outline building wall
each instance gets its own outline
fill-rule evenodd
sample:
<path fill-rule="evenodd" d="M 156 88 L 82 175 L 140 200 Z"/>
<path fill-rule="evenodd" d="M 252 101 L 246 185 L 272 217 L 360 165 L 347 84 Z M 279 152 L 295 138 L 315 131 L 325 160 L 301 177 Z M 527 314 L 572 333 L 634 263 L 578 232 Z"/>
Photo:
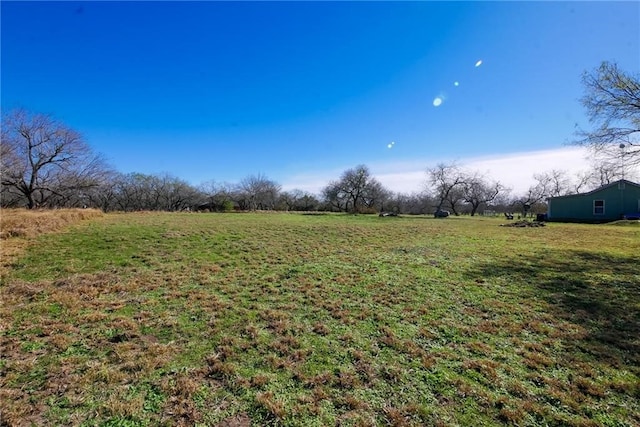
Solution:
<path fill-rule="evenodd" d="M 588 193 L 549 199 L 548 215 L 548 219 L 552 221 L 578 221 L 601 222 L 616 220 L 621 219 L 622 214 L 639 212 L 640 208 L 640 186 L 634 185 L 627 182 L 622 190 L 618 184 Z M 604 200 L 605 204 L 604 209 L 604 214 L 600 215 L 594 215 L 593 200 Z"/>

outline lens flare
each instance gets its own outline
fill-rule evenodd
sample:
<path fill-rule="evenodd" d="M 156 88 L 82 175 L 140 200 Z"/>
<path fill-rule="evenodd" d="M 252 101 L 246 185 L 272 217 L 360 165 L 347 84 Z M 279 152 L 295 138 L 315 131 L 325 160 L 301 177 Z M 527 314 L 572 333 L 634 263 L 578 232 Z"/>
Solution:
<path fill-rule="evenodd" d="M 435 107 L 439 107 L 443 102 L 443 98 L 441 97 L 436 97 L 433 101 L 433 106 Z"/>
<path fill-rule="evenodd" d="M 483 62 L 482 60 L 478 60 L 475 64 L 475 67 L 477 67 L 481 66 Z"/>

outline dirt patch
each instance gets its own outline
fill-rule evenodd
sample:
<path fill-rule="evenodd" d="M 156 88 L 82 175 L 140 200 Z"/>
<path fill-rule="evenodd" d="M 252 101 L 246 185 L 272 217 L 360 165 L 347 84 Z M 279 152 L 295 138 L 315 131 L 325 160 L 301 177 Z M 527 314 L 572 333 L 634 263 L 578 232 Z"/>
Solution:
<path fill-rule="evenodd" d="M 246 413 L 241 413 L 223 420 L 217 427 L 248 427 L 251 425 L 251 421 L 249 417 Z"/>
<path fill-rule="evenodd" d="M 525 220 L 521 221 L 517 221 L 512 223 L 504 224 L 499 225 L 502 227 L 518 227 L 522 228 L 529 227 L 543 227 L 547 225 L 543 222 L 533 221 L 528 221 Z"/>

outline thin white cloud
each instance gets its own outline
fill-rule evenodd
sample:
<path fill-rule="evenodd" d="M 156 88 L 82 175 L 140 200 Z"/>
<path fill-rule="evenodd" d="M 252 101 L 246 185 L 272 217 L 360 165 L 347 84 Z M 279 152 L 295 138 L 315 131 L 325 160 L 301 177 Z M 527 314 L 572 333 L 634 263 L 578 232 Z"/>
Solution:
<path fill-rule="evenodd" d="M 554 170 L 566 170 L 570 176 L 589 169 L 588 153 L 585 149 L 577 147 L 566 147 L 557 149 L 517 153 L 501 156 L 472 159 L 466 163 L 469 169 L 477 170 L 513 189 L 515 194 L 526 191 L 534 182 L 533 174 Z"/>
<path fill-rule="evenodd" d="M 533 174 L 554 170 L 563 170 L 572 175 L 588 169 L 587 151 L 578 147 L 564 147 L 555 149 L 458 159 L 426 160 L 419 159 L 406 162 L 382 162 L 369 165 L 372 174 L 387 188 L 395 192 L 409 193 L 422 191 L 425 187 L 426 179 L 426 169 L 442 162 L 449 162 L 454 160 L 465 169 L 476 171 L 491 179 L 500 181 L 504 185 L 512 189 L 514 194 L 519 194 L 527 190 L 534 182 Z M 307 174 L 292 176 L 284 182 L 282 186 L 283 190 L 299 189 L 313 193 L 319 194 L 329 181 L 337 179 L 344 170 L 332 170 L 313 171 Z"/>

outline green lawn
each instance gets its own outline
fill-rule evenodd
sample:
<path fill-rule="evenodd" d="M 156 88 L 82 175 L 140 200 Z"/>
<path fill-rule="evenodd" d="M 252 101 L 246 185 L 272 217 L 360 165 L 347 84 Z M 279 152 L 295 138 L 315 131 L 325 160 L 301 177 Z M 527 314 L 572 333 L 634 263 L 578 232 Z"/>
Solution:
<path fill-rule="evenodd" d="M 541 228 L 500 228 L 501 219 L 352 216 L 345 215 L 114 213 L 76 225 L 65 232 L 39 236 L 1 280 L 0 425 L 79 425 L 94 426 L 183 425 L 436 425 L 451 426 L 513 425 L 640 426 L 640 228 L 608 225 L 550 224 Z"/>

